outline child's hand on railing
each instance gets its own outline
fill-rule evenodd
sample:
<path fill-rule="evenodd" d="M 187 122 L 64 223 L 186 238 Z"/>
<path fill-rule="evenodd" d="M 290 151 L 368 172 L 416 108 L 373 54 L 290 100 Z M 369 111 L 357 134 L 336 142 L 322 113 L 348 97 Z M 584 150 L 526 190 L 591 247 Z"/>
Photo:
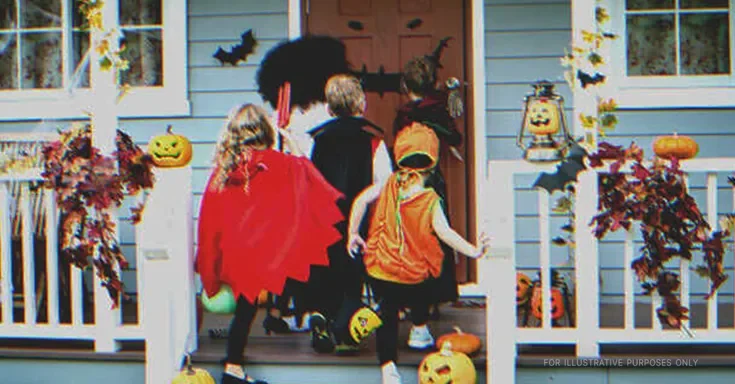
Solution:
<path fill-rule="evenodd" d="M 488 258 L 489 256 L 490 244 L 491 239 L 484 233 L 483 232 L 480 236 L 478 247 L 478 254 L 474 257 L 479 259 L 482 258 Z"/>
<path fill-rule="evenodd" d="M 366 243 L 358 233 L 351 233 L 348 235 L 347 250 L 349 255 L 354 259 L 358 255 L 364 251 L 367 247 Z"/>

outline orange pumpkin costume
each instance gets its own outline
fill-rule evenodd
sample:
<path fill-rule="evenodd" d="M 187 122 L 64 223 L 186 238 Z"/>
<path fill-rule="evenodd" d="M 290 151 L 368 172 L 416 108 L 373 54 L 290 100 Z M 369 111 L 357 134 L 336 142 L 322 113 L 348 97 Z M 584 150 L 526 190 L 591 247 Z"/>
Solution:
<path fill-rule="evenodd" d="M 418 284 L 430 277 L 438 277 L 441 272 L 444 253 L 434 232 L 432 223 L 434 210 L 442 200 L 433 189 L 424 187 L 420 172 L 433 169 L 437 164 L 439 144 L 436 134 L 423 124 L 415 123 L 409 127 L 401 131 L 396 139 L 394 150 L 399 169 L 390 176 L 376 203 L 368 234 L 367 248 L 364 257 L 364 261 L 367 272 L 372 278 L 403 284 Z M 424 160 L 421 166 L 408 168 L 403 164 L 411 158 Z"/>

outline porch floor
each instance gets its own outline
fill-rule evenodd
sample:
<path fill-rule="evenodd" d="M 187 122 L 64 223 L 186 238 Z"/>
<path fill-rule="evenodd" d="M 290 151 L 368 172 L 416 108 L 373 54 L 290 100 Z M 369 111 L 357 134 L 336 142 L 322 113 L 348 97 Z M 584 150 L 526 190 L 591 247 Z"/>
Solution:
<path fill-rule="evenodd" d="M 280 335 L 266 335 L 261 325 L 266 312 L 261 308 L 254 322 L 246 353 L 247 364 L 290 365 L 349 365 L 347 366 L 376 365 L 375 338 L 371 338 L 365 349 L 355 356 L 339 356 L 332 354 L 319 354 L 311 350 L 309 332 Z M 0 358 L 11 358 L 71 360 L 144 361 L 144 342 L 123 342 L 121 351 L 113 354 L 95 353 L 91 342 L 77 341 L 27 340 L 0 339 Z M 601 346 L 602 357 L 686 357 L 699 359 L 698 366 L 735 366 L 735 339 L 728 345 L 697 344 L 629 345 Z M 454 326 L 458 326 L 464 331 L 473 333 L 486 340 L 486 322 L 485 309 L 477 305 L 483 301 L 475 300 L 465 301 L 463 306 L 444 305 L 441 309 L 441 319 L 430 322 L 430 327 L 435 337 L 452 332 Z M 192 359 L 200 364 L 218 364 L 224 356 L 226 341 L 222 339 L 211 339 L 207 331 L 212 328 L 227 328 L 231 317 L 206 314 L 199 339 L 199 348 Z M 573 357 L 575 349 L 573 345 L 520 345 L 519 350 L 518 366 L 523 367 L 544 367 L 544 359 L 556 357 Z M 427 353 L 412 351 L 405 346 L 410 326 L 405 320 L 401 323 L 399 339 L 399 366 L 417 366 Z M 602 324 L 609 327 L 621 327 L 621 322 L 614 320 L 622 318 L 622 305 L 608 304 L 601 307 Z M 720 317 L 720 327 L 733 327 L 733 304 L 721 304 L 719 309 Z M 637 326 L 641 327 L 650 326 L 650 306 L 642 305 L 636 310 Z M 478 369 L 484 369 L 486 362 L 485 345 L 473 359 Z M 695 304 L 692 309 L 695 313 L 704 310 Z M 693 324 L 694 328 L 700 328 L 699 324 Z"/>

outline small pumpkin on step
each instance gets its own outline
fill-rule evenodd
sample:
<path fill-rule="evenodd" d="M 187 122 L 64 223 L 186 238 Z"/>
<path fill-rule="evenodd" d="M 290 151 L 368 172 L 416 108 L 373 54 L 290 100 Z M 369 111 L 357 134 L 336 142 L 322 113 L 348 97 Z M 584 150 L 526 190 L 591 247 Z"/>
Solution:
<path fill-rule="evenodd" d="M 191 357 L 187 354 L 186 361 L 186 365 L 176 377 L 172 380 L 171 384 L 216 384 L 215 380 L 208 371 L 199 368 L 195 368 L 192 366 Z"/>
<path fill-rule="evenodd" d="M 456 332 L 443 335 L 436 341 L 436 346 L 439 350 L 446 342 L 449 342 L 451 346 L 451 350 L 455 352 L 459 352 L 470 356 L 478 352 L 482 346 L 482 342 L 480 338 L 474 334 L 463 332 L 458 326 L 452 327 Z"/>

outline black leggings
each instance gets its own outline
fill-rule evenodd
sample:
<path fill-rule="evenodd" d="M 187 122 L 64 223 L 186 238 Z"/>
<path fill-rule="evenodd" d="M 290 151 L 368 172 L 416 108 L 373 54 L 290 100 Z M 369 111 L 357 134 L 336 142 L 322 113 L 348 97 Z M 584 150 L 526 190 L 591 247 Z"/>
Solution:
<path fill-rule="evenodd" d="M 411 311 L 411 320 L 413 325 L 423 325 L 428 322 L 430 297 L 432 292 L 432 287 L 436 284 L 434 279 L 419 284 L 413 285 L 402 284 L 374 279 L 369 280 L 376 296 L 380 301 L 380 314 L 383 325 L 376 331 L 377 337 L 377 349 L 378 359 L 381 365 L 391 361 L 397 362 L 398 349 L 399 309 L 407 306 Z"/>
<path fill-rule="evenodd" d="M 238 299 L 233 319 L 230 326 L 227 344 L 227 351 L 226 362 L 231 364 L 244 365 L 244 350 L 246 346 L 252 323 L 257 311 L 257 306 L 253 303 L 249 302 L 244 296 L 240 295 Z"/>

